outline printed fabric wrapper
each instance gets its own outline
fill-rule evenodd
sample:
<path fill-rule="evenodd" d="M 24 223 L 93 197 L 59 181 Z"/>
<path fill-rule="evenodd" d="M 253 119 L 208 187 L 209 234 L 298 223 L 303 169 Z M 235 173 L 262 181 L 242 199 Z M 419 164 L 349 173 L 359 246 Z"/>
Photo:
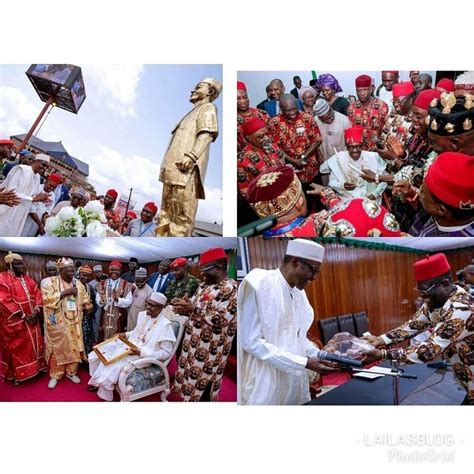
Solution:
<path fill-rule="evenodd" d="M 328 343 L 321 349 L 333 354 L 358 360 L 362 360 L 365 352 L 374 349 L 374 346 L 369 343 L 365 340 L 357 337 L 347 332 L 341 332 L 333 336 Z M 324 363 L 329 366 L 336 368 L 340 367 L 340 364 L 325 361 Z"/>

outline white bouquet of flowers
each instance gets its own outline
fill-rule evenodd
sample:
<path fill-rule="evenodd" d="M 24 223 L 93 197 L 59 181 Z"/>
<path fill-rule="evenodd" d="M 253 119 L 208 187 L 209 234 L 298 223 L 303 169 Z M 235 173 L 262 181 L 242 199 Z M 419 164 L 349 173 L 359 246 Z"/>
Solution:
<path fill-rule="evenodd" d="M 78 237 L 82 236 L 93 237 L 105 237 L 108 229 L 107 222 L 103 206 L 99 201 L 91 201 L 82 208 L 75 209 L 69 206 L 61 209 L 57 216 L 47 218 L 45 226 L 45 231 L 48 236 L 65 237 Z"/>

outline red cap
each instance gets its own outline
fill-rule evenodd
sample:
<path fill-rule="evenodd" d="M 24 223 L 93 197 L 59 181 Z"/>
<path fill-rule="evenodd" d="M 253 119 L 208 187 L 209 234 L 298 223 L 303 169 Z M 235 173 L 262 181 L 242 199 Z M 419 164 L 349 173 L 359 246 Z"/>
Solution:
<path fill-rule="evenodd" d="M 266 127 L 266 124 L 262 119 L 255 117 L 244 122 L 242 126 L 242 130 L 245 136 L 249 136 L 260 130 L 265 127 Z"/>
<path fill-rule="evenodd" d="M 470 156 L 462 153 L 454 152 L 445 152 L 440 154 L 429 168 L 424 182 L 428 187 L 431 193 L 444 203 L 452 207 L 459 209 L 474 209 L 474 156 Z"/>
<path fill-rule="evenodd" d="M 12 147 L 14 144 L 15 143 L 11 140 L 9 139 L 0 139 L 0 146 L 8 146 Z"/>
<path fill-rule="evenodd" d="M 361 144 L 363 140 L 363 131 L 364 131 L 363 127 L 358 126 L 354 126 L 354 127 L 349 128 L 344 131 L 345 142 L 350 145 L 353 144 Z"/>
<path fill-rule="evenodd" d="M 62 183 L 63 181 L 63 179 L 59 174 L 53 173 L 47 177 L 47 181 L 50 181 L 58 185 Z"/>
<path fill-rule="evenodd" d="M 199 264 L 201 266 L 206 264 L 212 262 L 220 260 L 227 259 L 227 256 L 224 249 L 219 247 L 217 248 L 212 248 L 204 252 L 200 255 Z"/>
<path fill-rule="evenodd" d="M 400 97 L 409 95 L 414 93 L 415 91 L 414 87 L 411 81 L 405 81 L 407 82 L 403 82 L 396 84 L 393 85 L 393 97 Z"/>
<path fill-rule="evenodd" d="M 434 89 L 422 90 L 415 99 L 413 105 L 418 107 L 426 111 L 428 111 L 430 104 L 433 99 L 437 99 L 441 96 L 441 92 Z"/>
<path fill-rule="evenodd" d="M 242 90 L 247 91 L 246 86 L 244 82 L 238 81 L 237 84 L 237 90 Z"/>
<path fill-rule="evenodd" d="M 107 191 L 106 194 L 107 195 L 113 198 L 114 199 L 116 199 L 118 197 L 118 193 L 115 189 L 111 189 Z"/>
<path fill-rule="evenodd" d="M 175 259 L 170 265 L 170 269 L 174 269 L 178 267 L 186 265 L 188 262 L 186 258 L 182 257 Z"/>
<path fill-rule="evenodd" d="M 117 267 L 121 269 L 122 267 L 122 263 L 120 261 L 116 260 L 112 261 L 109 265 L 109 270 L 112 267 Z"/>
<path fill-rule="evenodd" d="M 445 274 L 451 270 L 451 268 L 444 253 L 439 253 L 434 255 L 428 256 L 425 258 L 414 263 L 414 268 L 415 278 L 417 282 L 428 280 L 432 279 Z"/>
<path fill-rule="evenodd" d="M 355 80 L 355 86 L 358 87 L 370 87 L 372 84 L 372 79 L 370 76 L 366 75 L 359 75 Z"/>
<path fill-rule="evenodd" d="M 395 75 L 396 75 L 400 72 L 398 71 L 384 71 L 386 70 L 382 71 L 382 75 L 384 73 L 391 73 Z"/>
<path fill-rule="evenodd" d="M 388 212 L 385 208 L 379 205 L 374 201 L 368 199 L 356 198 L 349 201 L 344 201 L 335 207 L 333 213 L 326 222 L 323 232 L 323 237 L 332 236 L 353 237 L 400 237 L 400 232 L 399 225 L 394 216 Z"/>
<path fill-rule="evenodd" d="M 133 211 L 128 211 L 127 213 L 127 217 L 130 217 L 132 219 L 136 219 L 138 217 L 137 214 Z"/>
<path fill-rule="evenodd" d="M 443 78 L 436 84 L 436 88 L 440 88 L 445 89 L 441 92 L 447 91 L 448 92 L 454 92 L 455 90 L 455 83 L 451 79 Z"/>
<path fill-rule="evenodd" d="M 149 202 L 144 205 L 144 208 L 148 208 L 149 209 L 155 214 L 157 213 L 158 209 L 154 202 Z"/>

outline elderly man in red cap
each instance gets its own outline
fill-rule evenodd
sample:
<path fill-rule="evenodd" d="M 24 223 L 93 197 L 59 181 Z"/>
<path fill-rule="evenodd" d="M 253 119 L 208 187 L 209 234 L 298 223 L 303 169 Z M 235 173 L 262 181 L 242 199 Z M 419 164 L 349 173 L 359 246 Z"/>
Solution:
<path fill-rule="evenodd" d="M 245 196 L 249 183 L 265 170 L 272 167 L 285 165 L 286 154 L 273 141 L 268 132 L 267 124 L 261 118 L 249 118 L 241 127 L 242 132 L 245 137 L 246 145 L 238 156 L 237 165 L 237 175 L 238 189 L 241 196 Z"/>
<path fill-rule="evenodd" d="M 455 84 L 453 80 L 446 78 L 442 78 L 444 79 L 440 79 L 436 85 L 435 89 L 441 92 L 441 93 L 446 92 L 454 92 L 455 90 Z"/>
<path fill-rule="evenodd" d="M 242 127 L 248 120 L 256 118 L 260 119 L 267 125 L 270 118 L 266 112 L 257 108 L 249 107 L 249 100 L 246 86 L 244 82 L 238 81 L 237 84 L 237 151 L 240 152 L 247 144 Z"/>
<path fill-rule="evenodd" d="M 183 298 L 191 298 L 196 292 L 201 282 L 200 280 L 189 273 L 189 267 L 187 259 L 183 257 L 181 257 L 172 261 L 169 267 L 169 269 L 174 278 L 170 282 L 167 287 L 165 293 L 164 293 L 168 300 L 172 305 L 177 300 Z"/>
<path fill-rule="evenodd" d="M 355 84 L 357 97 L 357 101 L 349 106 L 348 111 L 348 117 L 354 126 L 363 126 L 363 149 L 369 151 L 376 151 L 376 145 L 379 141 L 387 117 L 389 113 L 389 109 L 387 105 L 383 100 L 372 97 L 372 78 L 367 75 L 360 75 L 355 80 Z"/>
<path fill-rule="evenodd" d="M 49 200 L 42 202 L 34 202 L 30 208 L 30 212 L 27 218 L 21 234 L 22 237 L 34 237 L 38 235 L 45 235 L 45 231 L 44 226 L 47 218 L 52 214 L 54 206 L 54 201 L 55 197 L 54 192 L 57 186 L 63 182 L 63 178 L 59 174 L 53 173 L 47 177 L 42 190 L 45 193 L 49 194 Z"/>
<path fill-rule="evenodd" d="M 447 152 L 439 155 L 429 168 L 421 188 L 420 197 L 425 213 L 420 213 L 409 232 L 412 236 L 423 237 L 474 237 L 474 156 L 469 156 L 461 153 Z"/>
<path fill-rule="evenodd" d="M 378 348 L 367 353 L 363 363 L 370 363 L 380 359 L 397 360 L 408 364 L 417 363 L 428 363 L 441 358 L 447 359 L 452 365 L 455 373 L 460 383 L 467 392 L 466 403 L 474 404 L 474 364 L 472 356 L 474 352 L 474 318 L 472 302 L 466 291 L 453 283 L 451 268 L 447 259 L 443 253 L 439 253 L 420 260 L 414 264 L 414 273 L 417 284 L 416 289 L 424 302 L 420 308 L 410 320 L 398 327 L 378 337 L 372 335 L 366 338 Z M 404 349 L 392 349 L 391 346 L 411 339 L 428 329 L 430 336 L 423 342 L 414 344 Z"/>
<path fill-rule="evenodd" d="M 395 160 L 396 156 L 388 147 L 389 138 L 393 136 L 399 140 L 405 148 L 411 133 L 411 111 L 415 94 L 415 89 L 413 85 L 410 81 L 394 84 L 393 89 L 393 103 L 394 109 L 390 114 L 386 121 L 382 135 L 381 143 L 378 147 L 380 156 L 385 159 L 390 160 Z"/>
<path fill-rule="evenodd" d="M 322 142 L 321 134 L 313 116 L 298 110 L 297 100 L 292 94 L 283 94 L 280 98 L 280 106 L 281 112 L 270 121 L 269 130 L 274 141 L 286 154 L 291 159 L 291 164 L 297 168 L 297 174 L 305 189 L 309 189 L 309 185 L 314 181 L 319 172 L 318 148 Z"/>
<path fill-rule="evenodd" d="M 122 266 L 121 261 L 115 260 L 109 264 L 108 274 L 108 278 L 98 283 L 96 293 L 96 303 L 102 310 L 99 332 L 99 342 L 111 338 L 116 334 L 122 332 L 126 325 L 127 314 L 126 310 L 132 303 L 133 296 L 132 293 L 132 284 L 121 278 L 120 278 Z"/>
<path fill-rule="evenodd" d="M 107 221 L 108 226 L 113 230 L 118 230 L 120 223 L 120 216 L 114 209 L 118 196 L 118 192 L 114 189 L 109 189 L 106 193 L 104 197 L 104 211 Z"/>
<path fill-rule="evenodd" d="M 154 218 L 158 211 L 157 205 L 153 202 L 147 202 L 144 206 L 141 212 L 140 217 L 135 219 L 131 220 L 126 230 L 123 234 L 124 236 L 139 237 L 155 237 L 156 223 L 154 222 Z"/>
<path fill-rule="evenodd" d="M 223 376 L 225 371 L 227 360 L 232 347 L 232 342 L 237 330 L 237 282 L 227 276 L 227 257 L 224 248 L 212 248 L 202 253 L 199 260 L 200 270 L 203 276 L 203 281 L 193 299 L 183 298 L 175 304 L 178 313 L 189 315 L 182 347 L 182 353 L 178 360 L 178 366 L 173 387 L 173 391 L 177 393 L 186 401 L 218 401 Z"/>
<path fill-rule="evenodd" d="M 394 84 L 398 83 L 399 79 L 399 71 L 381 71 L 381 79 L 382 83 L 377 89 L 376 94 L 388 107 L 390 113 L 393 109 L 393 88 Z"/>
<path fill-rule="evenodd" d="M 363 136 L 364 128 L 357 126 L 345 130 L 344 134 L 347 151 L 338 152 L 322 165 L 322 172 L 330 172 L 329 186 L 340 196 L 344 199 L 361 198 L 368 198 L 376 200 L 380 203 L 381 197 L 387 186 L 385 182 L 379 182 L 379 177 L 385 170 L 386 164 L 377 153 L 363 150 Z M 375 182 L 370 183 L 361 177 L 362 172 L 368 170 L 375 174 Z"/>
<path fill-rule="evenodd" d="M 44 356 L 44 344 L 39 317 L 41 312 L 42 303 L 41 292 L 36 282 L 26 273 L 23 259 L 21 255 L 10 252 L 4 258 L 8 270 L 0 273 L 0 377 L 13 382 L 15 385 L 36 375 L 47 368 Z"/>

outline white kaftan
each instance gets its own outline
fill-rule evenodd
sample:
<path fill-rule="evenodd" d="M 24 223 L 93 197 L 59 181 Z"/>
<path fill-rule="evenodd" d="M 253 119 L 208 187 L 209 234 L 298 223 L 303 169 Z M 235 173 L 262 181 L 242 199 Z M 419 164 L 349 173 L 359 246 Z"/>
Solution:
<path fill-rule="evenodd" d="M 238 400 L 239 404 L 260 405 L 283 405 L 302 404 L 310 400 L 308 372 L 305 368 L 308 357 L 317 357 L 318 350 L 307 338 L 307 333 L 313 321 L 314 313 L 304 291 L 290 286 L 279 269 L 273 270 L 254 269 L 243 279 L 238 292 L 238 327 L 239 331 L 238 344 Z"/>

